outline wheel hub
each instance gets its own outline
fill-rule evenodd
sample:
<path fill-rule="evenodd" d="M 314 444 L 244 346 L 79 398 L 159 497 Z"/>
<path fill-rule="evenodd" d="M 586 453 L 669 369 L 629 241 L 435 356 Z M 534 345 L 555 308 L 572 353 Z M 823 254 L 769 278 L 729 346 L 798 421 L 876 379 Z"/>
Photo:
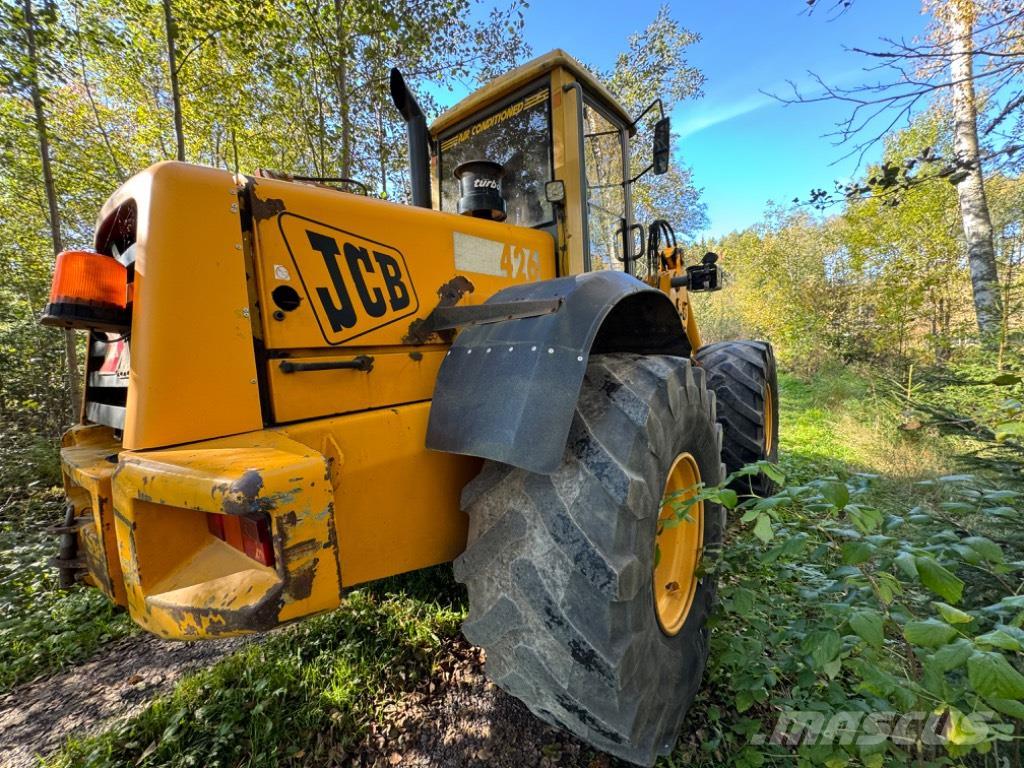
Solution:
<path fill-rule="evenodd" d="M 774 419 L 773 393 L 771 388 L 766 382 L 764 389 L 763 405 L 764 409 L 763 419 L 764 425 L 764 453 L 766 458 L 769 458 L 773 449 Z"/>
<path fill-rule="evenodd" d="M 671 636 L 677 634 L 685 623 L 692 605 L 698 582 L 696 571 L 702 553 L 704 518 L 703 500 L 686 507 L 686 503 L 696 495 L 701 479 L 697 463 L 691 454 L 683 453 L 676 458 L 668 474 L 660 509 L 656 541 L 656 554 L 653 580 L 655 609 L 659 624 L 664 633 Z M 678 526 L 665 523 L 677 519 L 676 509 L 686 509 L 688 519 L 679 520 Z"/>

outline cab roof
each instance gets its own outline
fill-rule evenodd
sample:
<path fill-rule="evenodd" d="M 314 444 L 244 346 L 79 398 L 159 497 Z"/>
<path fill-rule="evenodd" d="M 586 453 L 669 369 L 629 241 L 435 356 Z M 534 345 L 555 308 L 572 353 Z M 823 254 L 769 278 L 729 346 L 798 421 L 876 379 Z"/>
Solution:
<path fill-rule="evenodd" d="M 430 126 L 430 134 L 435 137 L 442 132 L 470 117 L 521 87 L 559 67 L 565 68 L 588 90 L 619 118 L 631 127 L 632 118 L 622 105 L 592 73 L 562 49 L 555 49 L 492 80 L 440 115 Z"/>

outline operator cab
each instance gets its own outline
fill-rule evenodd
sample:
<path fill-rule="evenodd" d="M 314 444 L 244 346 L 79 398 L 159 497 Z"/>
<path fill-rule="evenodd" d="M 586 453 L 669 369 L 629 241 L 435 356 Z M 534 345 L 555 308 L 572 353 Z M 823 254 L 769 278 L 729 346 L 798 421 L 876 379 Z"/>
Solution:
<path fill-rule="evenodd" d="M 643 228 L 635 222 L 631 185 L 646 172 L 665 173 L 668 163 L 668 119 L 661 117 L 654 132 L 657 158 L 634 177 L 630 160 L 630 142 L 637 132 L 637 122 L 593 75 L 563 50 L 557 49 L 500 76 L 447 111 L 430 125 L 432 207 L 445 212 L 465 213 L 463 170 L 468 163 L 487 162 L 501 165 L 498 184 L 505 203 L 504 222 L 547 231 L 556 239 L 559 275 L 611 269 L 633 272 L 630 259 L 644 247 Z M 486 208 L 472 215 L 489 215 Z"/>

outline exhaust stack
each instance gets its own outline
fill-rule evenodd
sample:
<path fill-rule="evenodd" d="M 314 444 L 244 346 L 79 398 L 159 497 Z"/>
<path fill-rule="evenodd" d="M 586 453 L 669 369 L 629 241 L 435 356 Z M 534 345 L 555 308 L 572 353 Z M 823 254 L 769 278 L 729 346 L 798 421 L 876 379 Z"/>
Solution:
<path fill-rule="evenodd" d="M 403 117 L 407 125 L 409 156 L 410 178 L 412 193 L 412 204 L 419 207 L 432 208 L 429 163 L 429 136 L 425 117 L 414 96 L 406 84 L 400 71 L 396 68 L 392 68 L 390 74 L 390 91 L 394 104 Z"/>

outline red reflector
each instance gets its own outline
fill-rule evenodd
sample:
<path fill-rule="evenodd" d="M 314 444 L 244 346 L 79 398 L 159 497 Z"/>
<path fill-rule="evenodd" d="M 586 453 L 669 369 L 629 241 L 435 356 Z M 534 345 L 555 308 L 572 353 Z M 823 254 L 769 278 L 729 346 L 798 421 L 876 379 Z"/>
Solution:
<path fill-rule="evenodd" d="M 254 518 L 208 513 L 207 518 L 210 533 L 259 563 L 272 568 L 275 562 L 270 523 L 266 518 Z"/>
<path fill-rule="evenodd" d="M 269 526 L 266 520 L 262 519 L 254 520 L 247 518 L 240 518 L 245 554 L 266 566 L 274 566 L 274 556 Z"/>
<path fill-rule="evenodd" d="M 57 256 L 49 301 L 41 319 L 42 324 L 66 327 L 121 331 L 128 330 L 128 284 L 126 267 L 110 256 L 86 251 L 64 251 Z"/>
<path fill-rule="evenodd" d="M 225 540 L 224 523 L 223 523 L 225 515 L 207 513 L 208 528 L 210 533 L 221 540 Z"/>

